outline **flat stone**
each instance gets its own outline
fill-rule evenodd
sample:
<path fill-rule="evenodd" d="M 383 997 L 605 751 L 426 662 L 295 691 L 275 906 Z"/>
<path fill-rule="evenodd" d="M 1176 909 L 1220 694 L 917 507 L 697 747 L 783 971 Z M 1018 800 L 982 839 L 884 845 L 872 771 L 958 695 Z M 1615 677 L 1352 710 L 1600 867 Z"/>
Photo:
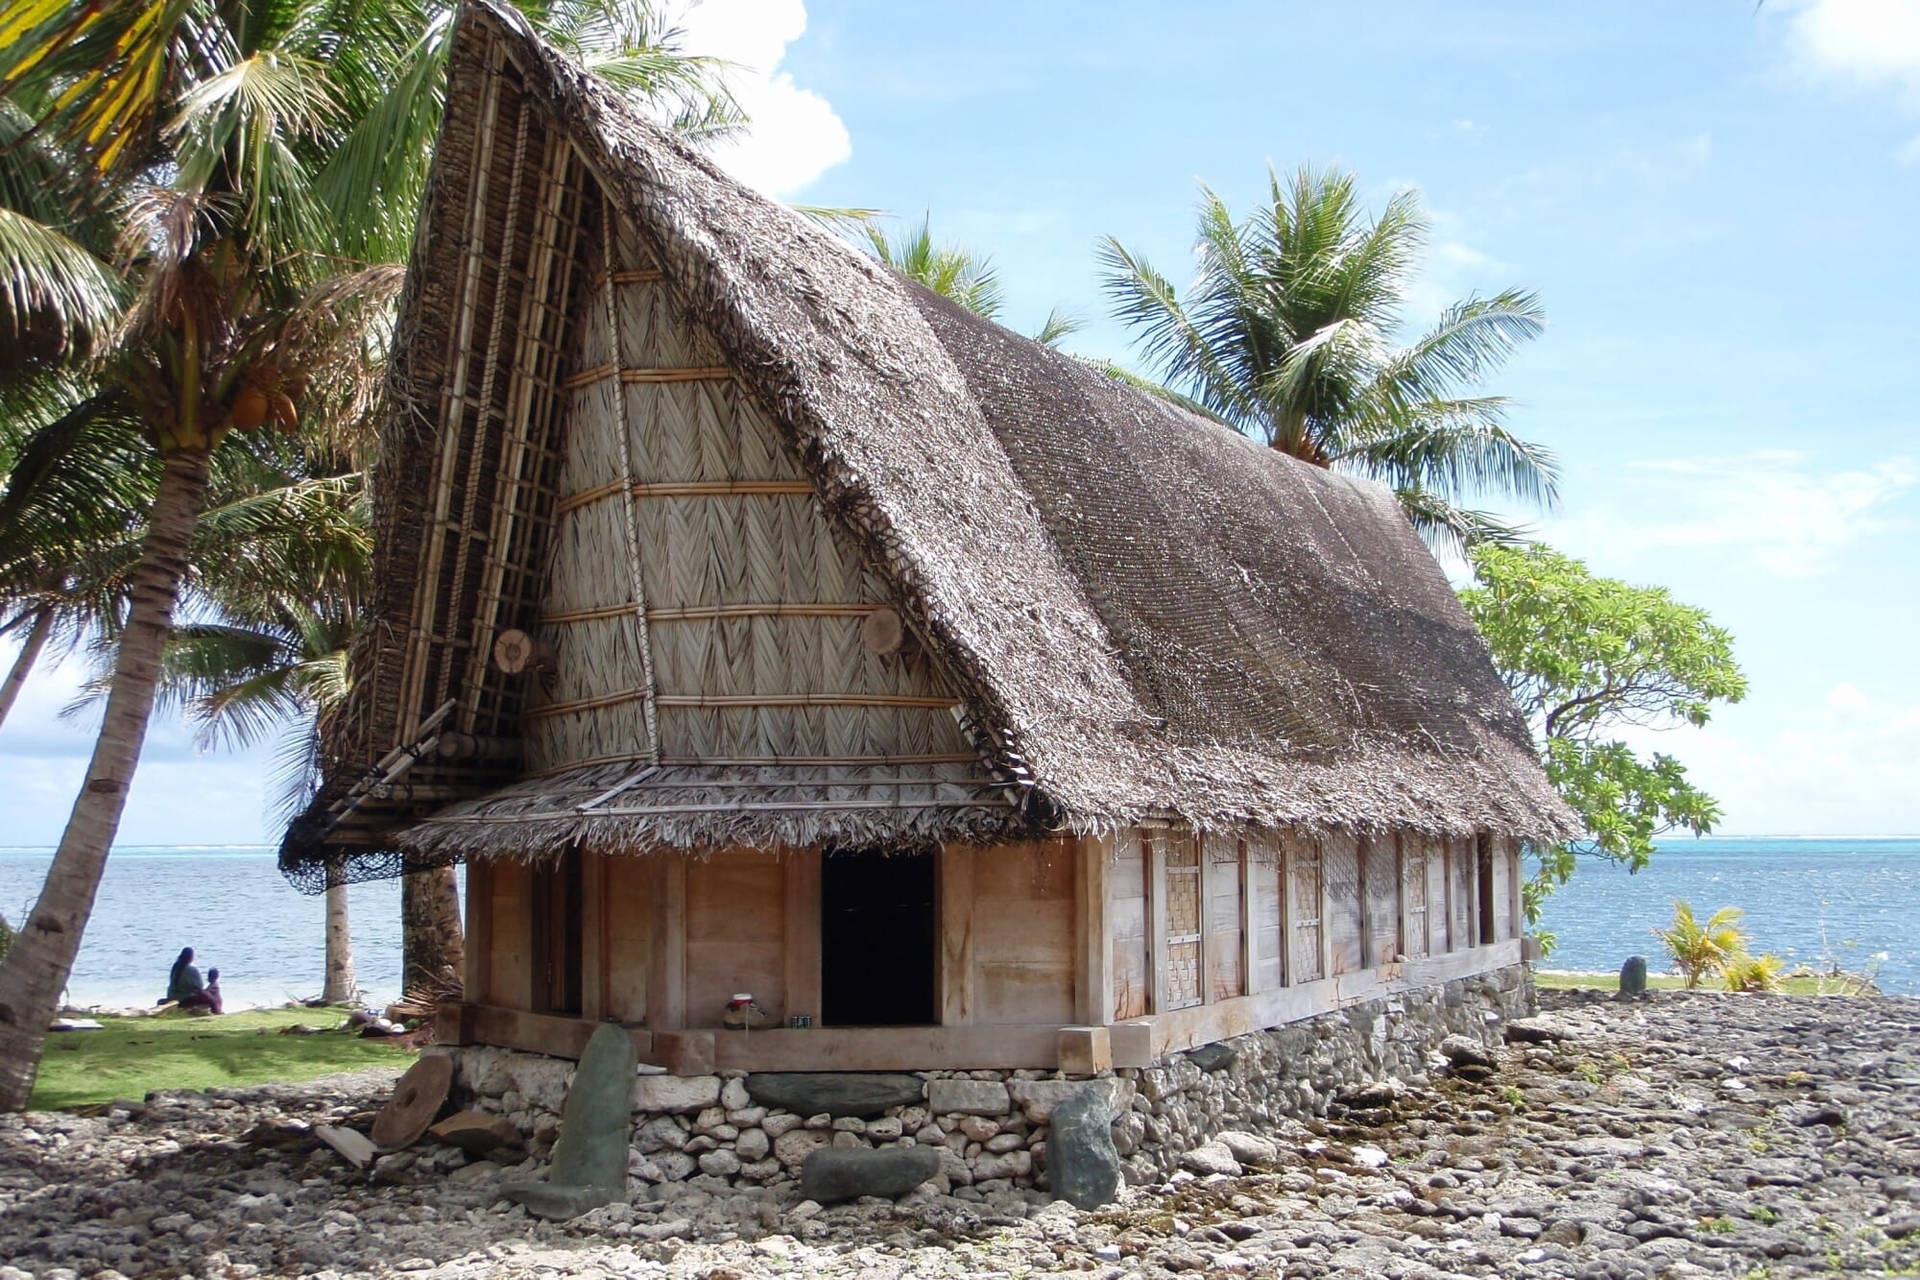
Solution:
<path fill-rule="evenodd" d="M 642 1112 L 673 1113 L 696 1113 L 717 1104 L 723 1084 L 718 1076 L 679 1076 L 660 1074 L 640 1075 L 632 1081 L 631 1109 Z"/>
<path fill-rule="evenodd" d="M 1119 1157 L 1111 1136 L 1111 1101 L 1105 1090 L 1089 1087 L 1055 1105 L 1051 1114 L 1051 1128 L 1047 1146 L 1047 1175 L 1052 1192 L 1082 1210 L 1090 1210 L 1115 1201 L 1122 1175 Z"/>
<path fill-rule="evenodd" d="M 935 1115 L 957 1114 L 983 1116 L 1001 1116 L 1013 1109 L 1007 1086 L 997 1081 L 940 1078 L 927 1082 L 927 1109 Z"/>
<path fill-rule="evenodd" d="M 499 1149 L 521 1146 L 523 1140 L 520 1131 L 503 1116 L 477 1111 L 464 1111 L 429 1127 L 428 1134 L 439 1141 L 457 1147 L 471 1155 L 485 1156 Z"/>
<path fill-rule="evenodd" d="M 753 1073 L 746 1078 L 746 1088 L 753 1101 L 767 1107 L 783 1109 L 805 1117 L 825 1113 L 835 1117 L 874 1117 L 892 1108 L 921 1102 L 925 1083 L 913 1075 L 876 1073 Z"/>
<path fill-rule="evenodd" d="M 802 1166 L 800 1192 L 803 1198 L 825 1204 L 871 1195 L 894 1200 L 934 1177 L 941 1169 L 937 1150 L 915 1146 L 880 1149 L 860 1148 L 827 1148 L 807 1156 Z"/>
<path fill-rule="evenodd" d="M 1454 1034 L 1444 1038 L 1439 1046 L 1439 1052 L 1454 1068 L 1471 1067 L 1492 1069 L 1500 1065 L 1496 1052 L 1478 1041 L 1464 1035 Z"/>
<path fill-rule="evenodd" d="M 1214 1142 L 1226 1147 L 1236 1161 L 1243 1165 L 1270 1166 L 1277 1163 L 1279 1156 L 1278 1145 L 1272 1140 L 1259 1135 L 1237 1130 L 1228 1130 L 1216 1135 Z"/>
<path fill-rule="evenodd" d="M 1035 1123 L 1048 1123 L 1055 1107 L 1090 1086 L 1107 1094 L 1110 1120 L 1126 1110 L 1132 1099 L 1133 1082 L 1114 1078 L 1093 1081 L 1069 1081 L 1051 1080 L 1010 1082 L 1007 1087 L 1012 1102 L 1023 1110 L 1029 1120 Z"/>
<path fill-rule="evenodd" d="M 1183 1154 L 1181 1158 L 1181 1166 L 1189 1171 L 1203 1176 L 1217 1174 L 1238 1177 L 1243 1173 L 1243 1169 L 1228 1147 L 1217 1141 L 1211 1141 Z"/>
<path fill-rule="evenodd" d="M 590 1038 L 576 1068 L 561 1120 L 560 1135 L 554 1146 L 549 1182 L 560 1185 L 597 1187 L 623 1193 L 632 1124 L 632 1084 L 635 1078 L 636 1058 L 632 1040 L 620 1025 L 603 1022 Z"/>
<path fill-rule="evenodd" d="M 1535 1017 L 1514 1019 L 1505 1024 L 1504 1033 L 1506 1041 L 1525 1043 L 1549 1043 L 1567 1041 L 1576 1038 L 1571 1028 L 1563 1022 L 1547 1014 Z"/>
<path fill-rule="evenodd" d="M 1231 1066 L 1237 1058 L 1237 1050 L 1225 1043 L 1215 1042 L 1195 1048 L 1186 1054 L 1187 1059 L 1202 1071 L 1211 1073 Z"/>
<path fill-rule="evenodd" d="M 620 1193 L 604 1187 L 559 1184 L 535 1181 L 502 1182 L 498 1188 L 501 1195 L 525 1207 L 531 1215 L 548 1220 L 565 1221 L 610 1203 L 624 1192 L 624 1182 Z"/>
<path fill-rule="evenodd" d="M 312 1128 L 313 1136 L 339 1154 L 357 1169 L 364 1170 L 370 1166 L 376 1155 L 376 1147 L 369 1138 L 355 1130 L 337 1126 L 317 1125 Z"/>

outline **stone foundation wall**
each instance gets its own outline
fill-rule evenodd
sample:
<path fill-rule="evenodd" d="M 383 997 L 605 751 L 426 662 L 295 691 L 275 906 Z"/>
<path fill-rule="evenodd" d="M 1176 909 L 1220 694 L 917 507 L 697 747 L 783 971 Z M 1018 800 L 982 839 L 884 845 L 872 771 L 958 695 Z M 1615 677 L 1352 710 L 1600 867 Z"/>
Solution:
<path fill-rule="evenodd" d="M 820 1111 L 806 1116 L 755 1098 L 768 1090 L 744 1073 L 691 1077 L 641 1074 L 635 1081 L 635 1128 L 629 1163 L 630 1184 L 689 1182 L 714 1189 L 739 1183 L 777 1187 L 796 1177 L 805 1157 L 821 1147 L 939 1146 L 943 1151 L 936 1189 L 969 1198 L 1015 1187 L 1045 1186 L 1047 1128 L 1054 1106 L 1093 1084 L 1108 1090 L 1114 1142 L 1130 1182 L 1154 1181 L 1172 1171 L 1182 1154 L 1227 1128 L 1259 1129 L 1278 1119 L 1322 1114 L 1341 1092 L 1390 1077 L 1424 1083 L 1437 1045 L 1450 1034 L 1497 1044 L 1500 1022 L 1532 1013 L 1534 996 L 1523 967 L 1515 966 L 1175 1054 L 1151 1067 L 1071 1078 L 1043 1071 L 925 1072 L 864 1080 L 886 1084 L 900 1098 L 871 1119 Z M 543 1156 L 556 1136 L 573 1062 L 481 1045 L 457 1050 L 458 1081 L 477 1108 L 503 1114 L 527 1136 L 532 1153 Z"/>

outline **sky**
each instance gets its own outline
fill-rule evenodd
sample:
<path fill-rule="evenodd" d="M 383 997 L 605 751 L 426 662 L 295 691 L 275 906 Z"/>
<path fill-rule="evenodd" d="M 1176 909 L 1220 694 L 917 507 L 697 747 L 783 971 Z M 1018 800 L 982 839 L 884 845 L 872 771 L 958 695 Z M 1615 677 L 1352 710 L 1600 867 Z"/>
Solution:
<path fill-rule="evenodd" d="M 1559 508 L 1533 519 L 1542 538 L 1607 575 L 1667 587 L 1732 631 L 1752 692 L 1705 727 L 1637 737 L 1636 744 L 1675 754 L 1724 807 L 1723 834 L 1912 834 L 1920 825 L 1920 396 L 1915 396 L 1920 258 L 1912 249 L 1920 200 L 1920 0 L 1710 0 L 1609 4 L 1312 4 L 977 3 L 926 11 L 858 0 L 707 0 L 682 18 L 690 46 L 733 61 L 732 85 L 756 123 L 717 157 L 741 178 L 784 200 L 881 209 L 992 257 L 1008 300 L 1002 321 L 1029 332 L 1056 306 L 1083 321 L 1068 349 L 1131 362 L 1128 332 L 1106 315 L 1094 245 L 1110 234 L 1184 284 L 1200 182 L 1246 213 L 1264 191 L 1268 166 L 1339 165 L 1356 173 L 1374 209 L 1402 188 L 1418 189 L 1434 225 L 1426 271 L 1406 300 L 1411 324 L 1432 318 L 1450 299 L 1518 284 L 1541 294 L 1551 322 L 1485 389 L 1515 397 L 1514 429 L 1554 450 L 1565 472 Z M 200 753 L 176 720 L 155 723 L 120 834 L 122 843 L 239 844 L 276 838 L 265 782 L 270 751 Z M 58 719 L 79 678 L 73 665 L 36 676 L 0 735 L 0 845 L 57 840 L 91 746 L 88 722 Z"/>

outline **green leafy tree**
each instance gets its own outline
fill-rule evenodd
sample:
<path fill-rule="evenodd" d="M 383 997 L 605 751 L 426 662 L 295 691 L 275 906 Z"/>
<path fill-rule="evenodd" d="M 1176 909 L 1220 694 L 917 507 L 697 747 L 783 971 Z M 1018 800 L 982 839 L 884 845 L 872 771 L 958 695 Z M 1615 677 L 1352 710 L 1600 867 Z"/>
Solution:
<path fill-rule="evenodd" d="M 1539 545 L 1522 548 L 1481 544 L 1469 553 L 1475 583 L 1461 592 L 1462 601 L 1490 647 L 1492 657 L 1535 735 L 1548 776 L 1587 828 L 1584 838 L 1531 852 L 1539 865 L 1526 887 L 1526 914 L 1536 923 L 1543 899 L 1572 875 L 1581 856 L 1598 857 L 1637 871 L 1648 863 L 1660 835 L 1677 830 L 1706 834 L 1721 815 L 1713 798 L 1690 783 L 1683 763 L 1661 752 L 1645 757 L 1617 737 L 1620 729 L 1705 726 L 1715 705 L 1740 701 L 1747 682 L 1734 659 L 1732 637 L 1701 609 L 1675 601 L 1667 591 L 1594 576 L 1581 562 Z"/>
<path fill-rule="evenodd" d="M 1518 289 L 1456 302 L 1408 345 L 1396 345 L 1409 287 L 1430 230 L 1414 192 L 1396 194 L 1377 217 L 1366 216 L 1350 173 L 1301 169 L 1285 180 L 1270 170 L 1268 202 L 1238 222 L 1223 199 L 1204 185 L 1196 232 L 1197 276 L 1184 293 L 1136 252 L 1109 236 L 1098 251 L 1115 316 L 1135 329 L 1141 354 L 1150 370 L 1209 414 L 1295 458 L 1376 478 L 1394 487 L 1415 527 L 1435 542 L 1457 547 L 1487 540 L 1513 541 L 1520 531 L 1463 503 L 1481 492 L 1547 507 L 1556 499 L 1557 471 L 1550 453 L 1507 429 L 1508 398 L 1465 393 L 1544 327 L 1544 313 L 1535 295 Z"/>

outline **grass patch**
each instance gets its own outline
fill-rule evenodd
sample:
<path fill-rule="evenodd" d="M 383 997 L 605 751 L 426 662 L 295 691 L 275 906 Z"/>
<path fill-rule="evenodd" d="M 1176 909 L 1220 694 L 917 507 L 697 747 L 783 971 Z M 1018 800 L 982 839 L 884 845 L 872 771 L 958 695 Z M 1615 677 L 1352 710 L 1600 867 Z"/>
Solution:
<path fill-rule="evenodd" d="M 322 1009 L 277 1009 L 208 1017 L 174 1014 L 142 1018 L 102 1018 L 102 1031 L 50 1032 L 29 1108 L 41 1110 L 64 1109 L 122 1099 L 142 1100 L 149 1091 L 301 1081 L 335 1072 L 383 1066 L 405 1066 L 413 1056 L 408 1050 L 343 1031 L 306 1035 L 277 1034 L 292 1025 L 332 1027 L 342 1019 L 339 1011 Z"/>
<path fill-rule="evenodd" d="M 1615 973 L 1546 973 L 1535 971 L 1534 983 L 1540 989 L 1618 991 L 1618 979 Z M 1822 995 L 1821 979 L 1811 976 L 1782 976 L 1780 989 L 1783 993 L 1801 995 Z M 1684 990 L 1684 981 L 1678 974 L 1649 974 L 1647 984 L 1650 990 Z M 1704 991 L 1724 991 L 1718 983 L 1708 983 L 1697 989 Z"/>

